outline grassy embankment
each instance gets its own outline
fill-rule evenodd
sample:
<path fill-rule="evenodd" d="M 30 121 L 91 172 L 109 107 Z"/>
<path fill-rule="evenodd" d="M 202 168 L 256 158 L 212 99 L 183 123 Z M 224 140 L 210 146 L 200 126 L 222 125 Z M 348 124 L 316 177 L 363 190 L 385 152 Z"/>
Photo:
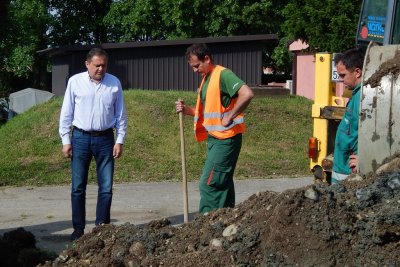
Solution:
<path fill-rule="evenodd" d="M 311 101 L 301 97 L 290 96 L 288 97 L 273 97 L 255 98 L 245 113 L 245 118 L 248 130 L 244 136 L 242 149 L 235 175 L 235 179 L 309 176 L 307 153 L 307 141 L 312 132 L 311 109 Z M 124 93 L 129 122 L 129 126 L 123 155 L 116 163 L 115 182 L 130 182 L 179 181 L 181 177 L 181 160 L 180 153 L 179 120 L 174 108 L 175 99 L 184 98 L 188 104 L 195 104 L 196 93 L 168 91 L 170 92 L 131 90 Z M 70 180 L 70 162 L 62 156 L 60 139 L 58 135 L 58 121 L 62 98 L 57 98 L 49 102 L 35 107 L 24 113 L 19 115 L 0 127 L 0 186 L 18 186 L 25 185 L 36 186 L 54 184 L 68 184 Z M 195 143 L 192 130 L 192 118 L 184 117 L 187 175 L 189 181 L 195 181 L 200 174 L 206 152 L 205 143 Z M 95 165 L 93 161 L 89 180 L 94 183 Z"/>

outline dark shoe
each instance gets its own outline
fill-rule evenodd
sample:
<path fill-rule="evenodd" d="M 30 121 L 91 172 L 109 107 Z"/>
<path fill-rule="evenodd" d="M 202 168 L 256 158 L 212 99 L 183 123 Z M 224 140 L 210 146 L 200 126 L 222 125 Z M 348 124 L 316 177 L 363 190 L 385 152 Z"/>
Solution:
<path fill-rule="evenodd" d="M 80 229 L 75 229 L 71 235 L 70 238 L 71 241 L 74 241 L 80 238 L 84 233 L 84 231 Z"/>

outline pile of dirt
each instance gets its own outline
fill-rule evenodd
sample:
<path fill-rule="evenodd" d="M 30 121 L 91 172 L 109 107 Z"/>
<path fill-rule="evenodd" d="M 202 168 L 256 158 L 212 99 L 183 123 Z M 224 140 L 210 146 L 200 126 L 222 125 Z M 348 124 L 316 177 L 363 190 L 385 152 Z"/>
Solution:
<path fill-rule="evenodd" d="M 94 228 L 92 232 L 83 236 L 69 249 L 62 252 L 56 260 L 47 262 L 43 266 L 232 266 L 400 266 L 400 185 L 400 170 L 396 169 L 381 174 L 368 176 L 361 180 L 356 177 L 338 185 L 330 186 L 323 184 L 317 184 L 294 190 L 289 190 L 282 193 L 268 192 L 257 193 L 234 208 L 220 209 L 205 215 L 201 215 L 188 224 L 173 226 L 166 219 L 154 221 L 140 227 L 130 224 L 117 226 L 105 225 Z"/>

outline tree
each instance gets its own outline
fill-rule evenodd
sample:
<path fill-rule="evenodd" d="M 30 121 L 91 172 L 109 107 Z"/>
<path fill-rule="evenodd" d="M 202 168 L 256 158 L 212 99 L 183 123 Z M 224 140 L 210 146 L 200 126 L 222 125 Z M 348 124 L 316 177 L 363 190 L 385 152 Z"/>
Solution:
<path fill-rule="evenodd" d="M 239 0 L 227 0 L 225 1 L 219 1 L 214 7 L 205 23 L 207 31 L 212 35 L 241 35 L 252 34 L 273 33 L 277 33 L 280 24 L 283 18 L 276 11 L 285 6 L 288 1 L 281 1 L 261 0 L 257 1 Z"/>
<path fill-rule="evenodd" d="M 268 33 L 275 33 L 279 28 L 280 22 L 283 22 L 282 17 L 276 10 L 284 7 L 288 0 L 281 1 L 275 0 L 222 0 L 218 1 L 210 0 L 160 0 L 156 1 L 136 0 L 123 0 L 112 3 L 110 11 L 105 18 L 105 23 L 111 34 L 111 39 L 121 41 L 151 40 L 225 36 Z"/>
<path fill-rule="evenodd" d="M 158 40 L 165 39 L 166 34 L 166 28 L 161 18 L 160 1 L 134 0 L 126 0 L 122 1 L 119 1 L 112 4 L 108 13 L 104 18 L 104 22 L 107 28 L 108 34 L 108 42 L 114 42 L 141 41 Z"/>
<path fill-rule="evenodd" d="M 0 54 L 0 66 L 4 66 L 5 59 L 6 55 L 5 48 L 5 41 L 7 33 L 8 17 L 8 5 L 9 5 L 8 1 L 0 1 Z M 5 97 L 7 94 L 6 76 L 3 70 L 3 69 L 5 69 L 0 67 L 0 98 Z"/>
<path fill-rule="evenodd" d="M 20 77 L 25 78 L 32 77 L 32 86 L 38 85 L 39 81 L 38 77 L 34 75 L 35 65 L 39 64 L 39 60 L 35 52 L 46 45 L 45 35 L 49 18 L 46 5 L 45 0 L 12 0 L 2 2 L 2 12 L 4 12 L 1 21 L 2 28 L 1 29 L 2 38 L 0 41 L 0 58 L 2 62 L 0 72 L 0 81 L 1 85 L 0 90 L 9 92 L 10 88 L 10 84 L 15 77 Z"/>
<path fill-rule="evenodd" d="M 280 45 L 275 51 L 274 59 L 284 65 L 287 49 L 287 42 L 291 40 L 295 40 L 299 39 L 307 43 L 310 47 L 309 49 L 313 51 L 339 52 L 355 46 L 355 42 L 358 20 L 362 0 L 351 1 L 345 0 L 328 0 L 324 1 L 314 0 L 291 0 L 281 12 L 285 19 L 281 29 L 281 40 L 283 40 Z"/>
<path fill-rule="evenodd" d="M 7 29 L 9 23 L 8 20 L 8 11 L 9 1 L 5 0 L 1 1 L 0 2 L 0 35 L 1 37 L 0 42 L 3 43 L 4 37 L 6 35 L 7 31 L 6 29 Z"/>
<path fill-rule="evenodd" d="M 97 44 L 107 42 L 107 30 L 105 27 L 103 22 L 104 18 L 109 11 L 113 0 L 82 0 L 78 1 L 64 0 L 49 0 L 49 10 L 52 16 L 48 34 L 49 44 L 53 46 L 57 46 L 77 44 Z"/>
<path fill-rule="evenodd" d="M 215 1 L 209 0 L 195 0 L 191 1 L 185 0 L 170 1 L 166 0 L 160 0 L 161 4 L 161 17 L 166 29 L 166 39 L 173 39 L 194 38 L 212 36 L 206 29 L 205 24 L 208 16 L 215 5 Z"/>

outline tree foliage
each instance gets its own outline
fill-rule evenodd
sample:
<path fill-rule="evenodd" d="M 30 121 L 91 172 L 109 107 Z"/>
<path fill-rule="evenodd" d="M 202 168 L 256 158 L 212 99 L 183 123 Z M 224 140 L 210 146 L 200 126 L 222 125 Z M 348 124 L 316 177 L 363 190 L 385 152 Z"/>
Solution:
<path fill-rule="evenodd" d="M 3 40 L 3 46 L 7 55 L 4 59 L 4 67 L 6 71 L 15 73 L 18 76 L 22 76 L 27 77 L 32 70 L 32 67 L 34 63 L 35 53 L 38 48 L 45 43 L 44 37 L 46 30 L 46 25 L 49 19 L 46 7 L 42 0 L 16 0 L 10 2 L 9 9 L 8 8 L 9 15 L 8 17 L 10 22 L 8 28 L 6 36 Z"/>
<path fill-rule="evenodd" d="M 315 0 L 291 0 L 282 11 L 285 20 L 281 28 L 281 44 L 275 51 L 274 59 L 282 65 L 287 59 L 287 42 L 299 39 L 307 43 L 312 51 L 339 52 L 355 46 L 357 27 L 361 4 L 361 0 L 350 1 L 346 0 L 327 0 L 323 1 Z"/>
<path fill-rule="evenodd" d="M 355 45 L 355 39 L 361 3 L 361 0 L 352 1 L 342 0 L 328 0 L 324 1 L 312 0 L 292 0 L 283 10 L 283 14 L 286 20 L 283 25 L 282 30 L 286 35 L 290 35 L 297 39 L 301 39 L 306 42 L 314 49 L 333 52 L 343 50 Z"/>
<path fill-rule="evenodd" d="M 49 0 L 49 11 L 52 16 L 48 34 L 49 43 L 54 46 L 59 45 L 86 44 L 97 44 L 107 42 L 107 30 L 105 27 L 103 20 L 106 15 L 109 11 L 113 0 L 81 0 L 77 1 L 69 0 Z"/>
<path fill-rule="evenodd" d="M 8 37 L 8 32 L 7 28 L 10 23 L 8 15 L 9 1 L 3 0 L 5 1 L 0 1 L 0 64 L 4 64 L 4 61 L 7 54 L 5 50 L 6 45 Z"/>
<path fill-rule="evenodd" d="M 121 0 L 112 4 L 110 11 L 105 18 L 105 23 L 108 28 L 111 41 L 133 41 L 188 38 L 207 37 L 241 35 L 251 34 L 274 33 L 278 30 L 282 17 L 274 10 L 281 8 L 289 1 L 265 0 L 252 1 L 250 0 L 222 0 L 218 1 L 212 0 L 157 0 L 153 1 L 139 0 Z"/>
<path fill-rule="evenodd" d="M 205 28 L 205 24 L 206 18 L 212 8 L 216 4 L 209 0 L 200 1 L 202 0 L 195 0 L 191 1 L 185 0 L 170 1 L 166 0 L 159 0 L 162 2 L 161 6 L 161 18 L 166 27 L 166 39 L 172 39 L 195 38 L 207 36 L 213 36 L 207 32 Z"/>
<path fill-rule="evenodd" d="M 3 15 L 1 21 L 2 27 L 1 32 L 2 38 L 0 41 L 0 57 L 1 61 L 0 86 L 0 91 L 9 91 L 8 85 L 13 77 L 21 77 L 26 78 L 31 77 L 36 70 L 37 62 L 37 58 L 36 51 L 46 44 L 46 31 L 49 18 L 45 1 L 41 0 L 12 0 L 2 2 L 2 11 Z M 32 83 L 38 82 L 36 79 L 32 79 Z"/>
<path fill-rule="evenodd" d="M 141 41 L 165 39 L 165 26 L 161 18 L 160 4 L 159 1 L 135 0 L 137 1 L 118 1 L 112 4 L 108 13 L 104 18 L 104 22 L 108 30 L 108 42 L 114 42 Z"/>
<path fill-rule="evenodd" d="M 279 22 L 283 20 L 275 13 L 271 10 L 278 9 L 289 1 L 275 1 L 265 0 L 257 1 L 235 0 L 233 1 L 221 1 L 221 4 L 215 6 L 211 12 L 210 16 L 206 21 L 206 28 L 209 33 L 216 35 L 239 35 L 250 34 L 273 33 L 277 33 Z"/>

